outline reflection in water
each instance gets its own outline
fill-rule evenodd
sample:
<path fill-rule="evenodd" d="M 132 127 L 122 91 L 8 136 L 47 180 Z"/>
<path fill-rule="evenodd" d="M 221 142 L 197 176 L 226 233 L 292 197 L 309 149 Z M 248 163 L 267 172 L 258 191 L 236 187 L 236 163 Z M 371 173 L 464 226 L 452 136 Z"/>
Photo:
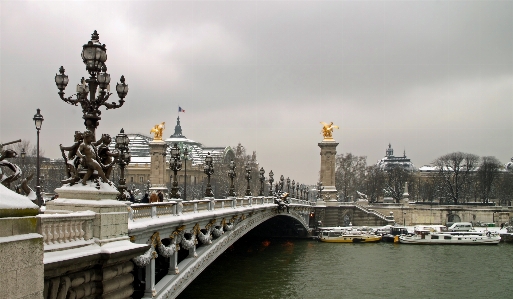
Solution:
<path fill-rule="evenodd" d="M 513 275 L 513 269 L 510 265 L 513 255 L 513 244 L 503 244 L 486 246 L 416 245 L 404 245 L 389 243 L 351 244 L 338 244 L 322 243 L 310 240 L 292 240 L 276 239 L 258 240 L 248 237 L 240 240 L 229 250 L 223 254 L 190 284 L 178 298 L 221 298 L 225 299 L 262 298 L 415 298 L 512 298 L 513 286 L 509 281 Z"/>

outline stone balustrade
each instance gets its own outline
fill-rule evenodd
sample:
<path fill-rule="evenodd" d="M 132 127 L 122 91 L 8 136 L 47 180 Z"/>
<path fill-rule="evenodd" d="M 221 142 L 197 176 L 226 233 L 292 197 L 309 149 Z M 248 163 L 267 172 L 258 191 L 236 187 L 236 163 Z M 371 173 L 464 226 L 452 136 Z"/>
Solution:
<path fill-rule="evenodd" d="M 264 205 L 274 203 L 274 197 L 248 197 L 238 198 L 216 199 L 207 199 L 187 201 L 174 201 L 144 204 L 132 204 L 129 209 L 129 220 L 136 221 L 137 219 L 150 218 L 156 218 L 167 215 L 177 215 L 222 209 L 242 207 L 248 207 L 256 205 Z M 312 206 L 314 204 L 309 201 L 297 199 L 291 199 L 289 203 L 294 204 L 308 205 Z"/>
<path fill-rule="evenodd" d="M 95 213 L 90 211 L 85 211 L 83 212 L 79 212 L 64 214 L 41 214 L 37 216 L 40 220 L 41 224 L 39 228 L 39 232 L 43 237 L 45 251 L 51 251 L 60 250 L 83 246 L 92 242 L 91 240 L 93 236 L 93 222 L 95 218 Z"/>

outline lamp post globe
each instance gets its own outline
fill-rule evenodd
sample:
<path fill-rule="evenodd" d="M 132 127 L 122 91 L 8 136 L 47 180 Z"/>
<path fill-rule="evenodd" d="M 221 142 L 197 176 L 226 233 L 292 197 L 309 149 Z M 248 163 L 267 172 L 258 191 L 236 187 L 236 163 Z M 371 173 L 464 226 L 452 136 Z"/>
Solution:
<path fill-rule="evenodd" d="M 38 108 L 36 113 L 33 118 L 37 132 L 37 137 L 36 162 L 36 191 L 37 203 L 40 208 L 43 204 L 41 195 L 40 176 L 40 158 L 39 151 L 40 153 L 39 144 L 39 137 L 42 124 L 44 120 L 43 116 L 40 113 L 40 109 Z"/>

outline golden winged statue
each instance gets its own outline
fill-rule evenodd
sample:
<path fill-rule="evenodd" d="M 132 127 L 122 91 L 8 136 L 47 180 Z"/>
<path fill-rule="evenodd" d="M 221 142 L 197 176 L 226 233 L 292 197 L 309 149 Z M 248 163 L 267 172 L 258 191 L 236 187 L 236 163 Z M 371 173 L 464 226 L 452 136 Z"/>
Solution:
<path fill-rule="evenodd" d="M 321 132 L 323 135 L 325 140 L 328 139 L 333 139 L 332 135 L 333 129 L 339 129 L 339 127 L 338 126 L 333 124 L 333 122 L 330 122 L 330 124 L 328 124 L 324 122 L 320 122 L 323 126 L 323 128 Z"/>
<path fill-rule="evenodd" d="M 149 132 L 154 134 L 154 140 L 162 140 L 163 131 L 165 128 L 165 122 L 160 123 L 162 124 L 158 124 L 154 126 L 155 127 L 150 130 L 151 131 Z"/>

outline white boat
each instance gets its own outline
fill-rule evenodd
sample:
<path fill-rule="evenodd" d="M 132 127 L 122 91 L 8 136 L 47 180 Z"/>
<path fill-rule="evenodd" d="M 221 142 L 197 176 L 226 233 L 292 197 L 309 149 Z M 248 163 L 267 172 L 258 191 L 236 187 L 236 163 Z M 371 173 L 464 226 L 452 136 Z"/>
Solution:
<path fill-rule="evenodd" d="M 495 232 L 487 231 L 479 232 L 475 231 L 471 232 L 433 232 L 429 230 L 416 230 L 414 235 L 404 235 L 399 237 L 399 242 L 403 244 L 451 244 L 474 245 L 493 244 L 497 244 L 500 242 L 501 238 L 499 234 Z"/>

